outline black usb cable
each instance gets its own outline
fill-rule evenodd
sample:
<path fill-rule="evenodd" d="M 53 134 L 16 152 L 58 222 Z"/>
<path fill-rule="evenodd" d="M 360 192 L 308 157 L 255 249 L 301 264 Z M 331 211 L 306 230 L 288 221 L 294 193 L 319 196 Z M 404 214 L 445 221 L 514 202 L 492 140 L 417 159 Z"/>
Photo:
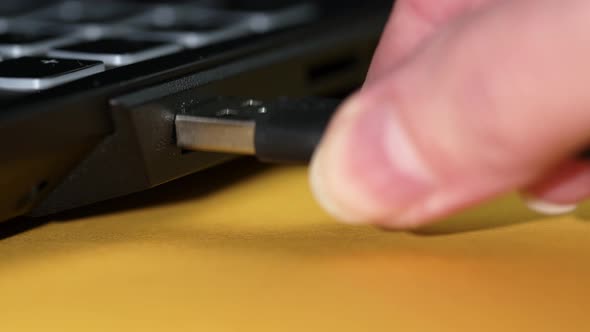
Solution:
<path fill-rule="evenodd" d="M 178 147 L 188 150 L 220 152 L 257 156 L 259 160 L 266 162 L 293 163 L 305 163 L 309 161 L 322 136 L 329 121 L 342 100 L 313 97 L 300 99 L 280 98 L 270 102 L 239 98 L 219 98 L 200 107 L 198 114 L 190 115 L 185 114 L 177 115 L 175 122 Z M 579 159 L 590 160 L 590 148 L 578 155 Z"/>
<path fill-rule="evenodd" d="M 342 100 L 314 97 L 297 99 L 281 98 L 268 102 L 256 100 L 230 97 L 232 98 L 220 98 L 200 106 L 198 114 L 178 114 L 175 121 L 177 141 L 178 146 L 186 150 L 221 152 L 257 156 L 262 162 L 305 163 L 309 161 L 324 132 L 329 121 Z"/>

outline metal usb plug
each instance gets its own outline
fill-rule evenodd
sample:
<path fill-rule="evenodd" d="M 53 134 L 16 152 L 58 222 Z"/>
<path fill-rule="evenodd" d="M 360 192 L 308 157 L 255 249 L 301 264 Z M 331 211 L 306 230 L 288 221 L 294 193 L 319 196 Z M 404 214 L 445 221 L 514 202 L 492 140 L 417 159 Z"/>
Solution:
<path fill-rule="evenodd" d="M 235 98 L 219 98 L 201 105 L 197 114 L 178 114 L 175 120 L 177 145 L 186 150 L 219 152 L 257 156 L 263 162 L 304 163 L 309 161 L 322 136 L 328 123 L 341 101 L 333 99 L 317 98 L 312 97 L 299 99 L 281 98 L 268 102 L 251 99 Z"/>

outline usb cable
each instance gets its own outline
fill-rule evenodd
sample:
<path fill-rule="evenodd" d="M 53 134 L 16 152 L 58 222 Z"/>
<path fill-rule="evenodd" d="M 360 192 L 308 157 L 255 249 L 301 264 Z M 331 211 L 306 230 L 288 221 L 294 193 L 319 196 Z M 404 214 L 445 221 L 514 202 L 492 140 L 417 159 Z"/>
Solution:
<path fill-rule="evenodd" d="M 342 100 L 311 97 L 297 99 L 281 98 L 268 102 L 252 99 L 222 97 L 209 102 L 199 107 L 198 114 L 181 114 L 176 116 L 175 122 L 178 147 L 186 150 L 220 152 L 247 155 L 255 155 L 260 161 L 280 163 L 305 163 L 309 161 L 322 136 L 329 121 Z M 590 148 L 578 155 L 578 159 L 590 161 Z"/>
<path fill-rule="evenodd" d="M 266 102 L 258 100 L 233 97 L 224 97 L 205 103 L 198 108 L 198 113 L 177 115 L 175 121 L 177 145 L 185 150 L 220 152 L 245 155 L 255 155 L 260 161 L 280 163 L 308 163 L 322 136 L 329 121 L 342 100 L 313 97 L 297 99 L 281 98 Z"/>

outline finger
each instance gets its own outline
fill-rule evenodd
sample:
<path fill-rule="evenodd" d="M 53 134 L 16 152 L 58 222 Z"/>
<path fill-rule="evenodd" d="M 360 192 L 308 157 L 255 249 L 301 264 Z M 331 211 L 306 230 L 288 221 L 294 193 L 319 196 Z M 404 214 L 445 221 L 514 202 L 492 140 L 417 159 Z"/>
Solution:
<path fill-rule="evenodd" d="M 579 0 L 565 3 L 548 0 L 526 1 L 500 2 L 485 12 L 474 14 L 444 29 L 428 46 L 392 74 L 362 91 L 345 104 L 332 122 L 314 158 L 311 178 L 316 196 L 325 208 L 338 218 L 352 222 L 370 222 L 391 227 L 404 228 L 416 227 L 504 192 L 527 187 L 586 144 L 590 130 L 590 96 L 587 92 L 590 74 L 590 37 L 585 33 L 590 27 L 586 14 L 590 8 L 590 2 Z"/>
<path fill-rule="evenodd" d="M 575 209 L 577 204 L 590 197 L 590 162 L 586 161 L 569 161 L 535 183 L 524 189 L 529 207 L 536 211 L 547 214 L 559 214 L 569 212 Z"/>
<path fill-rule="evenodd" d="M 418 45 L 438 28 L 459 15 L 468 12 L 485 4 L 496 0 L 398 0 L 395 5 L 391 18 L 385 29 L 379 46 L 376 52 L 367 77 L 367 82 L 373 81 L 396 66 L 407 56 L 412 53 Z"/>

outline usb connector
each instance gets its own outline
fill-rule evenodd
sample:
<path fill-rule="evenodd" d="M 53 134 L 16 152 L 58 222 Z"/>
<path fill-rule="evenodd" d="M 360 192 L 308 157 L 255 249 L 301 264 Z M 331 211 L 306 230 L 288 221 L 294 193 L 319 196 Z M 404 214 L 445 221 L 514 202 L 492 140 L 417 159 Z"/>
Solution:
<path fill-rule="evenodd" d="M 299 99 L 281 98 L 268 102 L 251 99 L 233 98 L 219 98 L 199 106 L 198 113 L 177 115 L 175 122 L 178 146 L 187 150 L 219 152 L 257 156 L 261 161 L 272 162 L 304 163 L 309 161 L 322 136 L 329 121 L 342 100 L 312 97 Z M 577 155 L 576 160 L 590 161 L 590 147 Z"/>
<path fill-rule="evenodd" d="M 309 161 L 322 136 L 328 123 L 341 101 L 333 99 L 317 98 L 306 98 L 300 99 L 282 98 L 267 102 L 258 100 L 231 97 L 233 98 L 222 98 L 200 105 L 198 114 L 178 114 L 175 121 L 177 140 L 177 145 L 186 150 L 220 152 L 256 156 L 262 161 L 271 162 L 303 163 Z"/>

